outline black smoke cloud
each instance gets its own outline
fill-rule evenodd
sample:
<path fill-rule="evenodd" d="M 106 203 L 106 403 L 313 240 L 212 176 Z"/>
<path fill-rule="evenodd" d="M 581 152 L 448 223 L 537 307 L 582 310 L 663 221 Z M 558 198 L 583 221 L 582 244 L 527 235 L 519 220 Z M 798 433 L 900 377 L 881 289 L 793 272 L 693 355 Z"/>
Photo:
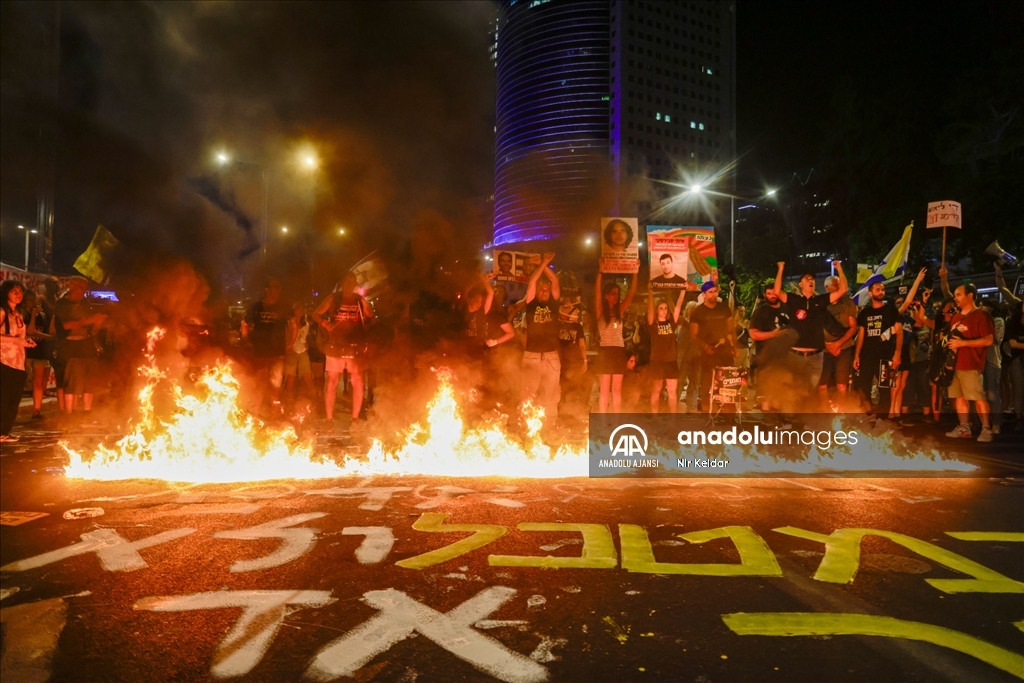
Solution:
<path fill-rule="evenodd" d="M 210 279 L 231 264 L 250 269 L 258 250 L 262 197 L 259 174 L 246 166 L 218 172 L 212 164 L 214 150 L 222 145 L 237 158 L 260 163 L 270 172 L 271 254 L 280 267 L 306 270 L 309 250 L 329 259 L 313 271 L 319 279 L 331 278 L 373 248 L 388 245 L 388 256 L 404 263 L 416 262 L 408 240 L 416 226 L 451 225 L 448 251 L 452 257 L 485 239 L 493 171 L 493 68 L 487 50 L 496 7 L 490 2 L 154 3 L 61 3 L 60 97 L 55 102 L 36 74 L 46 41 L 26 39 L 45 25 L 45 3 L 4 3 L 3 41 L 7 47 L 29 42 L 24 58 L 4 49 L 3 89 L 5 129 L 31 131 L 35 123 L 52 124 L 57 151 L 55 266 L 65 271 L 86 245 L 96 224 L 106 224 L 132 252 L 185 257 Z M 20 202 L 34 214 L 33 163 L 16 168 L 4 163 L 5 209 Z M 4 160 L 26 160 L 38 151 L 38 143 L 25 135 L 4 135 Z M 314 177 L 304 173 L 292 162 L 300 144 L 312 145 L 321 163 Z M 307 251 L 289 250 L 278 227 L 287 224 L 300 234 Z M 329 240 L 344 225 L 346 241 Z"/>

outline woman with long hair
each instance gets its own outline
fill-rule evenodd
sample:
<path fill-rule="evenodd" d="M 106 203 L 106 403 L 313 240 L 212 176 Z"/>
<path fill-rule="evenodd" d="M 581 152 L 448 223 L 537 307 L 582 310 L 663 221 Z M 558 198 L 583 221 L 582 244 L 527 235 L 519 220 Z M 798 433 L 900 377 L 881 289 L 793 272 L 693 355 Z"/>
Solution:
<path fill-rule="evenodd" d="M 595 283 L 595 311 L 599 344 L 596 372 L 599 378 L 599 412 L 604 413 L 608 412 L 610 398 L 611 412 L 616 413 L 621 412 L 622 396 L 622 381 L 626 368 L 626 353 L 623 332 L 623 311 L 627 309 L 632 302 L 637 282 L 637 275 L 633 273 L 630 287 L 624 300 L 620 301 L 620 289 L 614 281 L 602 284 L 602 273 L 598 273 Z"/>
<path fill-rule="evenodd" d="M 24 297 L 24 289 L 20 282 L 9 280 L 0 284 L 0 442 L 9 442 L 18 441 L 18 437 L 9 436 L 16 419 L 26 378 L 25 365 L 25 348 L 35 348 L 35 341 L 26 337 L 26 326 L 23 318 L 17 310 Z"/>
<path fill-rule="evenodd" d="M 679 373 L 677 339 L 677 331 L 682 307 L 685 296 L 685 290 L 680 290 L 674 309 L 670 311 L 668 302 L 660 301 L 655 305 L 653 288 L 648 284 L 648 295 L 647 319 L 651 341 L 651 358 L 650 367 L 652 382 L 650 401 L 651 412 L 656 415 L 659 411 L 662 385 L 667 389 L 669 413 L 676 413 L 678 408 L 678 377 Z"/>

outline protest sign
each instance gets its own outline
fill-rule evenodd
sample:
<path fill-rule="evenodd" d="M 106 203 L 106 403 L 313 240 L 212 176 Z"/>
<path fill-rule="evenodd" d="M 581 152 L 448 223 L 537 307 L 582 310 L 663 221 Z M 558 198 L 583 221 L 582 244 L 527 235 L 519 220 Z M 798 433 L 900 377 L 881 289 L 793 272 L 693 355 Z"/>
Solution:
<path fill-rule="evenodd" d="M 666 227 L 648 226 L 647 233 L 650 273 L 649 280 L 653 289 L 685 289 L 688 283 L 687 276 L 689 265 L 689 239 L 685 236 L 673 236 L 673 228 Z"/>
<path fill-rule="evenodd" d="M 703 283 L 710 280 L 718 281 L 717 255 L 714 232 L 714 228 L 710 226 L 667 226 L 647 225 L 647 235 L 657 235 L 659 240 L 670 239 L 675 243 L 679 240 L 686 242 L 686 270 L 675 269 L 675 273 L 686 278 L 691 288 L 698 287 Z M 660 258 L 659 252 L 651 248 L 652 258 Z M 655 267 L 652 263 L 652 274 Z"/>
<path fill-rule="evenodd" d="M 962 228 L 961 203 L 949 200 L 934 202 L 929 202 L 927 212 L 926 228 L 943 227 L 941 263 L 945 266 L 946 242 L 946 227 L 953 227 L 958 229 Z"/>
<path fill-rule="evenodd" d="M 928 204 L 926 228 L 948 227 L 961 228 L 961 203 L 953 201 L 946 200 L 944 201 L 932 202 Z"/>
<path fill-rule="evenodd" d="M 600 271 L 604 273 L 639 273 L 638 223 L 636 218 L 601 218 L 601 238 L 602 252 L 600 262 Z"/>
<path fill-rule="evenodd" d="M 493 270 L 495 283 L 508 283 L 513 282 L 526 283 L 542 262 L 542 256 L 538 253 L 532 253 L 495 249 L 492 254 Z"/>

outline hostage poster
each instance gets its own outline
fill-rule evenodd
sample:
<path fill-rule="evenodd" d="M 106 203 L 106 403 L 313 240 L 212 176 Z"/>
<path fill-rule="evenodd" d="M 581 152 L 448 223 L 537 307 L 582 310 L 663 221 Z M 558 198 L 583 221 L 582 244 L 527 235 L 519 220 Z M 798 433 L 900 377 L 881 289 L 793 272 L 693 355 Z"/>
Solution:
<path fill-rule="evenodd" d="M 630 274 L 639 272 L 639 249 L 638 244 L 640 237 L 638 233 L 638 222 L 636 218 L 601 218 L 601 241 L 602 251 L 600 261 L 600 273 L 623 273 Z"/>
<path fill-rule="evenodd" d="M 670 228 L 648 226 L 647 233 L 650 272 L 649 278 L 652 288 L 656 290 L 671 289 L 685 289 L 688 284 L 687 276 L 689 264 L 688 252 L 689 240 L 682 236 L 672 236 Z"/>
<path fill-rule="evenodd" d="M 527 283 L 532 275 L 540 266 L 542 259 L 541 254 L 495 249 L 492 255 L 494 279 L 495 283 Z"/>
<path fill-rule="evenodd" d="M 668 226 L 648 225 L 647 229 L 651 259 L 651 276 L 664 275 L 664 271 L 660 264 L 661 256 L 666 253 L 673 253 L 673 274 L 686 278 L 690 290 L 709 280 L 718 281 L 717 255 L 714 232 L 714 228 L 710 226 Z M 681 242 L 685 243 L 685 272 L 680 268 L 674 252 L 654 246 L 659 243 L 677 246 Z"/>

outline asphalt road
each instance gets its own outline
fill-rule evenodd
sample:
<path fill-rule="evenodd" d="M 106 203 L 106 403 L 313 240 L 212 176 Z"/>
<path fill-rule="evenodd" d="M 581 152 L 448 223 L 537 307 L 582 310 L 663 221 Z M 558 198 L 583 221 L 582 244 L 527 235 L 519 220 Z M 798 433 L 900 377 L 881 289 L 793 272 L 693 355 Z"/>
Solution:
<path fill-rule="evenodd" d="M 979 476 L 955 478 L 717 478 L 660 480 L 371 478 L 228 485 L 175 486 L 156 482 L 99 483 L 65 479 L 55 433 L 40 429 L 0 451 L 0 504 L 6 520 L 0 534 L 4 681 L 334 680 L 350 676 L 358 681 L 866 681 L 995 681 L 1024 679 L 1024 437 L 1004 437 L 995 448 L 961 445 L 982 468 Z M 65 519 L 66 511 L 101 508 L 101 516 Z M 46 514 L 11 527 L 16 512 Z"/>

